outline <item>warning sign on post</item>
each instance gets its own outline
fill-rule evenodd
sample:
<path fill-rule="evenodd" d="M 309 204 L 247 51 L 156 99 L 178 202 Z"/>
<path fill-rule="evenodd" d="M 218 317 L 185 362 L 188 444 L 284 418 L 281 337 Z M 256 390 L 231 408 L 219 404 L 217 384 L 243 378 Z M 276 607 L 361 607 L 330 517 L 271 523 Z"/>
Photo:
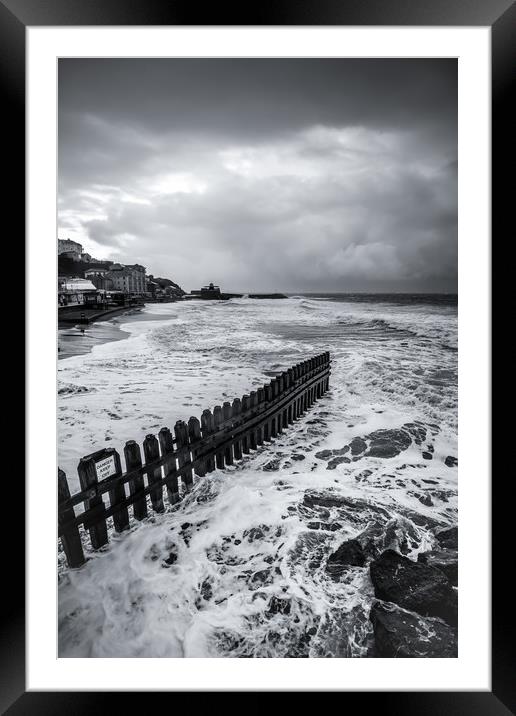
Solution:
<path fill-rule="evenodd" d="M 114 456 L 109 456 L 96 463 L 96 471 L 98 479 L 101 480 L 109 477 L 115 474 L 116 470 Z"/>

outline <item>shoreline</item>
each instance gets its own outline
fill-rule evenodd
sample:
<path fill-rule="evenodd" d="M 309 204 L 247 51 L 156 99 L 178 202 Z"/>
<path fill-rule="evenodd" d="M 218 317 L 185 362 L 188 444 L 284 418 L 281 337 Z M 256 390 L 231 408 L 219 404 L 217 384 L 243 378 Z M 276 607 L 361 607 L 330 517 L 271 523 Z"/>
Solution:
<path fill-rule="evenodd" d="M 64 327 L 58 329 L 58 360 L 63 360 L 72 357 L 86 354 L 91 352 L 94 346 L 110 342 L 127 339 L 131 335 L 128 331 L 123 331 L 118 323 L 110 323 L 99 322 L 85 325 Z"/>
<path fill-rule="evenodd" d="M 121 324 L 143 321 L 158 321 L 163 320 L 163 316 L 147 312 L 148 305 L 126 308 L 123 312 L 110 316 L 105 316 L 86 324 L 66 324 L 58 325 L 58 361 L 68 358 L 90 353 L 95 346 L 110 342 L 125 340 L 131 336 L 131 332 L 122 329 Z"/>

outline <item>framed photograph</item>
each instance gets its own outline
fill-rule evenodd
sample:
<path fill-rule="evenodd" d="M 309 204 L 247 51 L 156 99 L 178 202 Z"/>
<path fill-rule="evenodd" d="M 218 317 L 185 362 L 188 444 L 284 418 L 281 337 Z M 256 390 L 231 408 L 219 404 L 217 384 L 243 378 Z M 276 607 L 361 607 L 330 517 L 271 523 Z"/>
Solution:
<path fill-rule="evenodd" d="M 3 90 L 11 143 L 17 149 L 8 201 L 26 215 L 27 380 L 26 563 L 23 575 L 20 541 L 9 554 L 13 600 L 5 615 L 3 711 L 14 714 L 107 711 L 133 692 L 341 691 L 394 713 L 509 713 L 516 708 L 507 624 L 508 595 L 493 582 L 508 556 L 503 534 L 509 507 L 491 477 L 490 305 L 491 230 L 507 210 L 507 187 L 498 180 L 508 162 L 508 83 L 514 62 L 514 7 L 503 1 L 485 8 L 458 2 L 432 8 L 426 2 L 318 6 L 202 15 L 164 2 L 105 5 L 1 1 Z"/>

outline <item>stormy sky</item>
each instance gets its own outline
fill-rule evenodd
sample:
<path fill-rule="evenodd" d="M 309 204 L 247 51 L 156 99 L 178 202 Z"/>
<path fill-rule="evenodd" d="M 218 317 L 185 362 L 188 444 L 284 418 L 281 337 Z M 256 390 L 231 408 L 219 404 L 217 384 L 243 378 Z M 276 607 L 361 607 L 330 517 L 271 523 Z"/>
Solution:
<path fill-rule="evenodd" d="M 353 291 L 457 291 L 457 69 L 455 60 L 243 59 L 66 59 L 59 61 L 59 237 L 76 239 L 95 257 L 146 265 L 148 273 L 171 278 L 189 291 L 212 280 L 228 291 L 276 290 L 294 292 Z"/>

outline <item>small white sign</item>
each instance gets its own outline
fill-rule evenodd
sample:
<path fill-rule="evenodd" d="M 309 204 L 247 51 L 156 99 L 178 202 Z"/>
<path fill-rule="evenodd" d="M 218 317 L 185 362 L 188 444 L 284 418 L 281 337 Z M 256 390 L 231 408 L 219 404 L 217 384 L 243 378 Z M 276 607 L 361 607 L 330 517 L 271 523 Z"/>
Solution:
<path fill-rule="evenodd" d="M 116 473 L 116 470 L 114 456 L 110 456 L 103 459 L 96 463 L 96 470 L 97 476 L 99 480 L 107 478 Z"/>

